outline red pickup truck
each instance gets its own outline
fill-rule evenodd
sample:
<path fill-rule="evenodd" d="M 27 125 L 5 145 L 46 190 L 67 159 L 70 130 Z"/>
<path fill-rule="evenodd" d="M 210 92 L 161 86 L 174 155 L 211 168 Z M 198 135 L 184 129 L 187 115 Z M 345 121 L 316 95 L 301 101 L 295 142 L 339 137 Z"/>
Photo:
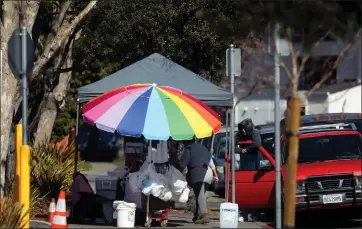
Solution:
<path fill-rule="evenodd" d="M 326 125 L 301 127 L 300 131 L 299 152 L 297 176 L 297 184 L 296 205 L 297 211 L 307 211 L 319 209 L 342 208 L 351 208 L 362 206 L 362 195 L 361 197 L 362 185 L 361 169 L 362 163 L 362 141 L 361 135 L 354 124 L 330 124 Z M 275 161 L 273 153 L 269 153 L 262 146 L 258 155 L 240 155 L 235 174 L 236 202 L 241 209 L 273 209 L 275 206 Z M 287 156 L 287 142 L 282 138 L 281 150 L 282 168 L 281 166 L 282 180 L 282 184 L 285 178 L 285 163 Z M 240 142 L 241 146 L 246 143 Z M 229 202 L 232 196 L 229 195 Z"/>

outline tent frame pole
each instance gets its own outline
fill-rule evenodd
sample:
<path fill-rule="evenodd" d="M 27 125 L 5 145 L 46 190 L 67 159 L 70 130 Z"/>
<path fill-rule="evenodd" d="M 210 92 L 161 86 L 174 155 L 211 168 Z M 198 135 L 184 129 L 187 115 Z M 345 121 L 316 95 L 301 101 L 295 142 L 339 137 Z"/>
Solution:
<path fill-rule="evenodd" d="M 74 169 L 74 173 L 75 175 L 78 170 L 78 141 L 79 125 L 80 109 L 80 105 L 79 98 L 77 98 L 77 104 L 76 121 L 75 138 L 75 153 L 74 158 L 75 162 Z"/>
<path fill-rule="evenodd" d="M 79 98 L 77 98 L 77 104 L 76 121 L 75 135 L 74 139 L 75 143 L 74 148 L 75 146 L 74 162 L 74 166 L 73 181 L 74 183 L 75 177 L 76 172 L 77 174 L 78 166 L 78 137 L 79 125 L 80 107 Z M 72 205 L 71 211 L 71 215 L 70 217 L 72 222 L 74 219 L 74 208 Z"/>

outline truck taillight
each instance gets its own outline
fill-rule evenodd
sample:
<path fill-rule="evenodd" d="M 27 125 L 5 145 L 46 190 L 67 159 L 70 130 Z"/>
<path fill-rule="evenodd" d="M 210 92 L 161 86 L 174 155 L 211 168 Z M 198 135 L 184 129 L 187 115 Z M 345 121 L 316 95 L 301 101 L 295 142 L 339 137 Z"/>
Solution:
<path fill-rule="evenodd" d="M 357 116 L 358 118 L 362 118 L 362 114 L 358 114 Z"/>

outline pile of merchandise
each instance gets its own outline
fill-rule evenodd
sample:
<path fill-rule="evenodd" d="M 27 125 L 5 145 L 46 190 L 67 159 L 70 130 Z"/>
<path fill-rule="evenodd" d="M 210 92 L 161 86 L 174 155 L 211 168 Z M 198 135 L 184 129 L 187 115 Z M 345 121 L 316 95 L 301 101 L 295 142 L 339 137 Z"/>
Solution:
<path fill-rule="evenodd" d="M 185 203 L 188 201 L 190 190 L 187 185 L 186 179 L 181 172 L 171 165 L 168 169 L 165 174 L 157 173 L 154 164 L 152 163 L 145 162 L 142 166 L 139 171 L 129 174 L 129 181 L 130 187 L 133 192 L 141 192 L 147 196 L 152 195 L 166 202 L 171 201 Z"/>

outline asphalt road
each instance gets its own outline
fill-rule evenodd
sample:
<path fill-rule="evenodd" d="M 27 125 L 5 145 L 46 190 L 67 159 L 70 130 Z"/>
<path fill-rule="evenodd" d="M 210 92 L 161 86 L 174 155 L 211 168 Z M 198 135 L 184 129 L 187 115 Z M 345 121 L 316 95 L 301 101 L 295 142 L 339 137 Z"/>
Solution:
<path fill-rule="evenodd" d="M 307 215 L 299 216 L 297 216 L 296 221 L 296 228 L 330 228 L 334 229 L 351 228 L 362 228 L 362 219 L 346 220 L 340 219 L 338 216 L 325 214 L 323 213 L 315 212 L 315 213 Z M 270 222 L 263 222 L 265 223 L 271 228 L 275 228 L 275 224 Z"/>

